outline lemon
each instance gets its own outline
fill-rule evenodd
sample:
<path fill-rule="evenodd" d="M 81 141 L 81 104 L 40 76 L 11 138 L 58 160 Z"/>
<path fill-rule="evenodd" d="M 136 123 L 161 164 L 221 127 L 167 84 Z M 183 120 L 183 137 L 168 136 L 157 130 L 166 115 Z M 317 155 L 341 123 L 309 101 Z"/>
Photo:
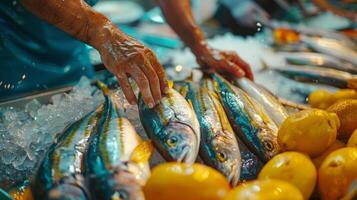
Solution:
<path fill-rule="evenodd" d="M 261 180 L 251 181 L 240 185 L 230 192 L 223 200 L 303 200 L 303 196 L 297 188 L 291 184 L 285 181 L 274 179 L 267 179 L 265 180 Z"/>
<path fill-rule="evenodd" d="M 189 165 L 180 163 L 166 163 L 155 167 L 152 171 L 152 174 L 144 188 L 144 193 L 147 200 L 220 200 L 227 194 L 230 189 L 229 183 L 228 183 L 223 175 L 214 169 L 204 165 L 198 164 Z"/>
<path fill-rule="evenodd" d="M 312 106 L 310 107 L 324 109 L 328 107 L 333 103 L 333 99 L 331 98 L 332 94 L 326 90 L 316 90 L 311 93 L 310 94 L 308 98 L 308 103 Z"/>
<path fill-rule="evenodd" d="M 279 129 L 278 134 L 278 141 L 280 146 L 283 151 L 297 151 L 305 153 L 311 156 L 316 156 L 320 154 L 328 148 L 336 140 L 337 130 L 339 126 L 339 120 L 336 114 L 327 112 L 323 110 L 315 109 L 311 109 L 298 112 L 291 115 L 283 122 Z"/>
<path fill-rule="evenodd" d="M 313 191 L 316 183 L 317 174 L 316 169 L 310 158 L 303 154 L 298 152 L 286 152 L 277 155 L 270 160 L 263 168 L 259 174 L 258 179 L 277 179 L 286 181 L 292 184 L 297 188 L 298 188 L 304 197 L 304 199 L 309 199 L 309 198 Z"/>
<path fill-rule="evenodd" d="M 348 141 L 347 146 L 350 147 L 357 147 L 357 129 L 356 129 L 351 136 Z"/>
<path fill-rule="evenodd" d="M 326 109 L 327 108 L 336 102 L 348 99 L 357 99 L 357 91 L 353 89 L 341 89 L 332 94 L 326 90 L 316 90 L 309 95 L 308 100 L 309 104 L 314 108 Z"/>
<path fill-rule="evenodd" d="M 332 152 L 338 149 L 345 147 L 345 144 L 342 142 L 338 140 L 336 140 L 333 144 L 326 149 L 323 153 L 318 156 L 314 158 L 313 157 L 313 162 L 318 169 L 319 167 L 325 158 Z"/>
<path fill-rule="evenodd" d="M 342 198 L 347 192 L 349 187 L 354 180 L 357 179 L 357 148 L 350 147 L 346 147 L 337 150 L 328 155 L 320 167 L 318 171 L 318 184 L 320 195 L 323 200 L 336 200 Z"/>
<path fill-rule="evenodd" d="M 357 100 L 353 99 L 348 99 L 350 100 L 345 100 L 337 102 L 328 108 L 327 111 L 336 113 L 340 119 L 341 125 L 339 129 L 339 133 L 338 138 L 344 139 L 348 139 L 351 135 L 356 128 L 357 130 Z"/>

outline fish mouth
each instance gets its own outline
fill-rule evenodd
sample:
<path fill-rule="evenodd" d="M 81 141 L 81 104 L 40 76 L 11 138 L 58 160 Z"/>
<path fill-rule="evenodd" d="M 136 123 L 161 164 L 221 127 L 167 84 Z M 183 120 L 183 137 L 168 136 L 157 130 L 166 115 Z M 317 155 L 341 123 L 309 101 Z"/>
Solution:
<path fill-rule="evenodd" d="M 193 154 L 192 156 L 192 151 L 190 151 L 190 147 L 187 145 L 183 147 L 182 152 L 176 161 L 180 163 L 193 164 L 195 160 Z"/>
<path fill-rule="evenodd" d="M 238 165 L 234 165 L 233 167 L 232 165 L 232 170 L 228 177 L 228 180 L 231 186 L 234 187 L 238 185 L 240 178 L 240 167 Z"/>

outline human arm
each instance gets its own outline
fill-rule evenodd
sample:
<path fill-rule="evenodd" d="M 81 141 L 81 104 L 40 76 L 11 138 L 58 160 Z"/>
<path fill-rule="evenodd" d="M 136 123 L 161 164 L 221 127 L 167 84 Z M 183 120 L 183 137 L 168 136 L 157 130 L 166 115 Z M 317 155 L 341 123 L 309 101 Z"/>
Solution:
<path fill-rule="evenodd" d="M 102 60 L 107 69 L 117 77 L 123 91 L 130 104 L 133 104 L 137 101 L 127 77 L 133 78 L 140 90 L 146 104 L 152 107 L 159 102 L 163 93 L 167 88 L 167 83 L 164 71 L 161 65 L 153 52 L 136 40 L 125 34 L 116 27 L 108 18 L 92 9 L 84 0 L 73 0 L 69 1 L 57 0 L 21 0 L 22 5 L 35 15 L 55 26 L 77 39 L 82 41 L 96 48 L 99 52 Z"/>
<path fill-rule="evenodd" d="M 201 67 L 210 71 L 218 71 L 225 74 L 230 74 L 237 77 L 247 76 L 248 78 L 253 79 L 253 75 L 251 71 L 250 66 L 239 57 L 235 52 L 227 51 L 220 51 L 212 48 L 205 42 L 205 38 L 204 34 L 195 21 L 193 17 L 191 9 L 189 0 L 157 0 L 158 3 L 164 15 L 167 22 L 171 27 L 178 35 L 181 39 L 191 50 L 196 57 L 197 61 Z"/>

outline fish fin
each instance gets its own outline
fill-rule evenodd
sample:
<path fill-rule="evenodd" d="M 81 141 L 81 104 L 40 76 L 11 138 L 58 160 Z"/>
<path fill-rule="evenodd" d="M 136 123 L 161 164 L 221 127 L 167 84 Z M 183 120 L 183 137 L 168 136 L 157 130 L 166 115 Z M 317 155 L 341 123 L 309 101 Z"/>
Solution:
<path fill-rule="evenodd" d="M 168 86 L 171 90 L 173 88 L 174 82 L 171 80 L 166 81 L 168 82 Z"/>
<path fill-rule="evenodd" d="M 110 91 L 106 84 L 99 80 L 97 80 L 97 85 L 102 91 L 104 95 L 108 96 L 110 93 Z"/>
<path fill-rule="evenodd" d="M 144 141 L 138 145 L 134 150 L 130 157 L 130 160 L 136 163 L 140 163 L 147 162 L 150 158 L 153 152 L 153 148 L 154 149 L 151 141 Z"/>

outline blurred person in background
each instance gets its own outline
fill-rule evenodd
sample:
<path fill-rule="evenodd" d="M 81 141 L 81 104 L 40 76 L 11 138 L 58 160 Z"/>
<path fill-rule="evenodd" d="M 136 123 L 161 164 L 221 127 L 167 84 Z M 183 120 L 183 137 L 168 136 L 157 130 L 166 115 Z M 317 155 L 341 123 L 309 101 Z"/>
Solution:
<path fill-rule="evenodd" d="M 23 92 L 38 90 L 75 81 L 83 75 L 91 77 L 94 75 L 84 43 L 93 47 L 99 51 L 103 63 L 109 71 L 115 75 L 129 103 L 136 104 L 136 97 L 128 80 L 129 76 L 136 82 L 146 104 L 151 107 L 158 103 L 167 88 L 167 83 L 164 70 L 152 50 L 148 48 L 133 38 L 125 34 L 105 16 L 90 8 L 97 0 L 73 0 L 69 1 L 57 0 L 2 0 L 0 4 L 0 56 L 1 60 L 0 87 L 0 97 Z M 195 55 L 200 66 L 208 71 L 216 71 L 238 77 L 245 76 L 253 80 L 253 75 L 248 64 L 246 63 L 234 52 L 221 51 L 211 48 L 205 41 L 205 36 L 194 20 L 191 9 L 189 0 L 156 0 L 162 10 L 167 22 Z"/>

